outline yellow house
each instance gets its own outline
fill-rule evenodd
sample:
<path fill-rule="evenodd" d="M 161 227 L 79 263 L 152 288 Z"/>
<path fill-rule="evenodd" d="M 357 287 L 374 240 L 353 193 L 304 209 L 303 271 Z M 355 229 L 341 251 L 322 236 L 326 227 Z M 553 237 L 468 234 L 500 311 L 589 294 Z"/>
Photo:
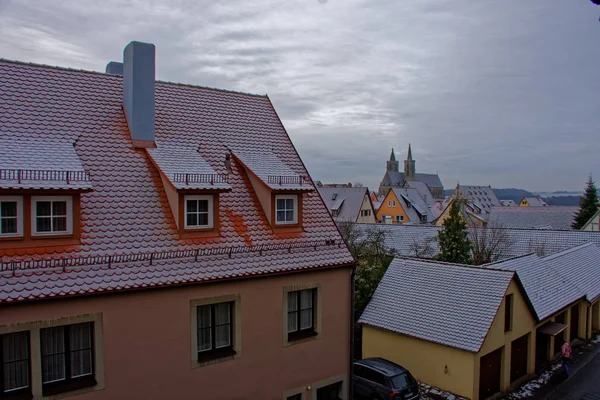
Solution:
<path fill-rule="evenodd" d="M 540 197 L 524 197 L 519 204 L 519 206 L 524 207 L 538 207 L 547 206 L 547 202 L 546 204 Z"/>
<path fill-rule="evenodd" d="M 383 357 L 408 368 L 418 380 L 470 399 L 484 399 L 497 392 L 507 390 L 511 385 L 524 379 L 535 372 L 535 335 L 531 333 L 535 323 L 535 316 L 522 287 L 514 272 L 411 259 L 396 259 L 391 264 L 359 322 L 363 324 L 363 357 Z"/>
<path fill-rule="evenodd" d="M 433 221 L 435 213 L 431 210 L 416 188 L 393 188 L 388 190 L 377 211 L 376 215 L 379 222 L 399 224 L 408 223 L 428 223 Z"/>
<path fill-rule="evenodd" d="M 484 399 L 500 391 L 506 391 L 519 384 L 559 355 L 562 342 L 591 338 L 600 328 L 600 272 L 597 267 L 600 262 L 600 248 L 589 243 L 546 257 L 529 255 L 481 267 L 468 266 L 413 259 L 394 259 L 359 321 L 363 326 L 363 357 L 383 357 L 408 368 L 418 380 L 470 399 Z"/>

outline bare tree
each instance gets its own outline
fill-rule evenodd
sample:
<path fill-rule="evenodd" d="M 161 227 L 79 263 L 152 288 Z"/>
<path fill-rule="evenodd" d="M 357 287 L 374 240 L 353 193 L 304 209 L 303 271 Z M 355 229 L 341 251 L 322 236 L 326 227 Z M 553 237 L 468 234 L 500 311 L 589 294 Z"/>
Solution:
<path fill-rule="evenodd" d="M 544 257 L 549 254 L 551 253 L 550 247 L 548 243 L 542 239 L 535 240 L 531 239 L 530 240 L 528 244 L 528 251 L 529 253 L 533 253 L 540 257 Z"/>
<path fill-rule="evenodd" d="M 511 255 L 510 251 L 513 244 L 507 232 L 499 225 L 490 221 L 483 227 L 469 224 L 469 234 L 472 245 L 472 263 L 475 265 L 480 265 L 495 262 L 502 259 L 507 258 Z"/>
<path fill-rule="evenodd" d="M 437 237 L 433 236 L 429 237 L 422 237 L 418 239 L 414 238 L 410 246 L 410 255 L 417 258 L 422 258 L 431 259 L 436 257 L 437 251 Z"/>

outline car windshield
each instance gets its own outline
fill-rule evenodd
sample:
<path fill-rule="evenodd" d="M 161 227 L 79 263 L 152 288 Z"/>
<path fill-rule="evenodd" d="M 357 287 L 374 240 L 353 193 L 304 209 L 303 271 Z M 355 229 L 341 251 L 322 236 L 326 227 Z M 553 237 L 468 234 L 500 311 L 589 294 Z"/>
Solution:
<path fill-rule="evenodd" d="M 415 381 L 415 380 L 410 373 L 406 372 L 401 374 L 391 377 L 392 386 L 399 389 L 408 386 L 412 385 Z"/>

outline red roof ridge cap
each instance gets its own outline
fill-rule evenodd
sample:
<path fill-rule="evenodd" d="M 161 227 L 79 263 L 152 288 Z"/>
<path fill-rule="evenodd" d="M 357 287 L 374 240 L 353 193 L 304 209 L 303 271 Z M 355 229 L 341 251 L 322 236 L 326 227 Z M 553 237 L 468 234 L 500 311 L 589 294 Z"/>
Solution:
<path fill-rule="evenodd" d="M 265 94 L 257 94 L 246 92 L 217 88 L 199 85 L 187 83 L 173 82 L 170 81 L 156 80 L 156 83 L 169 85 L 189 87 L 193 88 L 202 89 L 213 91 L 223 92 L 227 93 L 244 95 L 254 97 L 266 98 L 269 97 Z"/>
<path fill-rule="evenodd" d="M 65 71 L 74 72 L 84 73 L 98 75 L 113 77 L 117 77 L 122 78 L 122 75 L 110 74 L 104 73 L 104 72 L 72 68 L 59 66 L 55 66 L 46 64 L 38 63 L 28 62 L 17 60 L 13 60 L 2 58 L 0 56 L 0 62 L 36 67 L 50 69 L 61 70 Z"/>

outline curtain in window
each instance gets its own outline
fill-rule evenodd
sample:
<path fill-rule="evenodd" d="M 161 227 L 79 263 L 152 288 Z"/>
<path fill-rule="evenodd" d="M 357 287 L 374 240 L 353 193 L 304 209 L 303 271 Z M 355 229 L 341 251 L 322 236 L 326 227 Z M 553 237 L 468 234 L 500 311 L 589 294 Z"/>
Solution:
<path fill-rule="evenodd" d="M 198 337 L 198 351 L 202 351 L 211 350 L 212 346 L 211 321 L 211 305 L 197 307 L 197 315 Z"/>
<path fill-rule="evenodd" d="M 90 323 L 71 325 L 69 330 L 70 342 L 71 377 L 74 378 L 80 376 L 88 375 L 92 373 L 92 352 L 91 325 Z"/>
<path fill-rule="evenodd" d="M 308 329 L 313 327 L 313 290 L 304 290 L 300 292 L 301 311 L 300 320 L 300 330 Z"/>
<path fill-rule="evenodd" d="M 218 348 L 226 347 L 231 345 L 231 326 L 230 303 L 222 303 L 214 305 L 215 317 L 215 347 Z"/>
<path fill-rule="evenodd" d="M 3 383 L 5 392 L 28 387 L 29 385 L 29 354 L 28 337 L 27 332 L 20 332 L 16 333 L 8 334 L 2 336 L 3 372 L 4 370 Z"/>
<path fill-rule="evenodd" d="M 64 341 L 65 327 L 60 327 L 48 328 L 40 330 L 41 340 L 42 364 L 42 379 L 43 383 L 47 383 L 66 379 L 65 362 L 65 354 Z"/>
<path fill-rule="evenodd" d="M 297 296 L 297 292 L 288 292 L 288 332 L 294 332 L 298 331 L 298 326 L 297 322 L 298 320 L 297 315 L 298 311 Z"/>

